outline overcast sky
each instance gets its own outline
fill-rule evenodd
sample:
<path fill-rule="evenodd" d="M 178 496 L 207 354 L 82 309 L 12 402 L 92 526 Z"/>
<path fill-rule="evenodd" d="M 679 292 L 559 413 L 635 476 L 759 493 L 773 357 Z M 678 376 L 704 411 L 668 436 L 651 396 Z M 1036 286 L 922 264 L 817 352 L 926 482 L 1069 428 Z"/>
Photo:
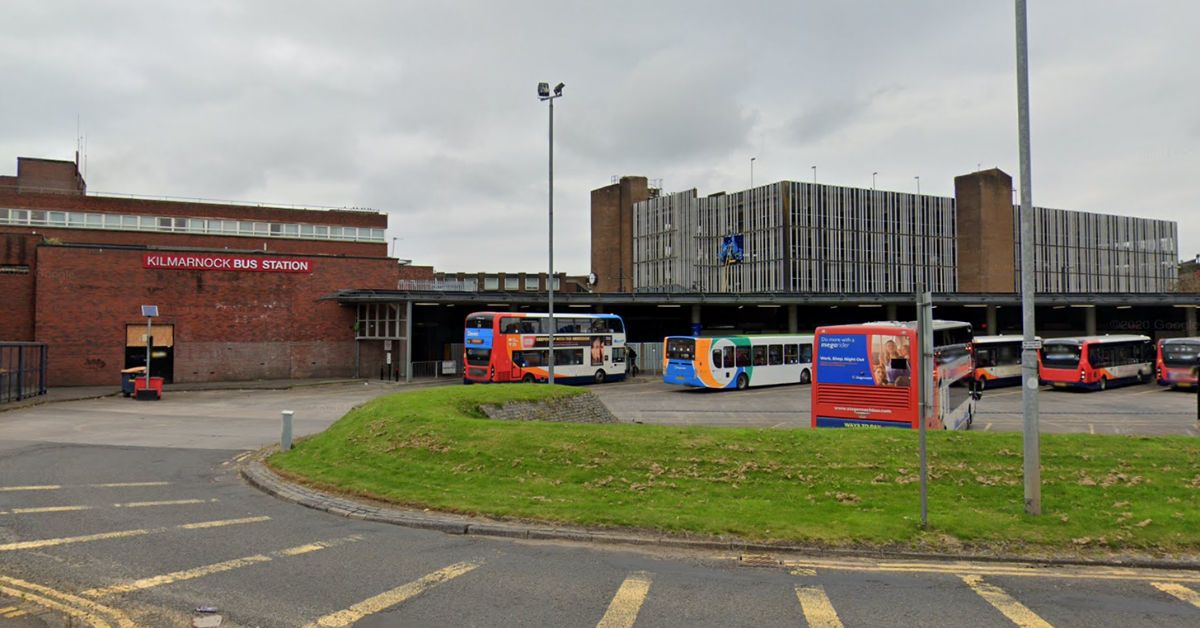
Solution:
<path fill-rule="evenodd" d="M 372 208 L 389 212 L 397 256 L 448 271 L 534 271 L 546 268 L 547 106 L 535 98 L 538 81 L 567 84 L 555 107 L 556 269 L 578 275 L 589 271 L 589 191 L 628 173 L 662 179 L 665 190 L 733 191 L 748 188 L 750 158 L 755 156 L 755 182 L 817 178 L 824 183 L 869 187 L 875 170 L 882 189 L 912 191 L 952 196 L 954 176 L 993 165 L 1015 176 L 1018 171 L 1013 1 L 637 2 L 514 1 L 172 2 L 18 0 L 5 2 L 0 25 L 0 174 L 15 174 L 17 156 L 72 159 L 80 120 L 86 140 L 89 191 Z M 1200 2 L 1029 0 L 1034 201 L 1037 205 L 1178 220 L 1181 258 L 1200 254 L 1200 36 Z"/>

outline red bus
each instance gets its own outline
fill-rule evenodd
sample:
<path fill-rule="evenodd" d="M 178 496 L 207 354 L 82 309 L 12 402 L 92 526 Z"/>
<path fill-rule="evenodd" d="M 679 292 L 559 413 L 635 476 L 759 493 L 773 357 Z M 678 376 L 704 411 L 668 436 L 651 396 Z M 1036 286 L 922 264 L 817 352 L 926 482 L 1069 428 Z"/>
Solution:
<path fill-rule="evenodd" d="M 1156 356 L 1156 378 L 1159 385 L 1177 388 L 1196 388 L 1198 381 L 1195 369 L 1198 364 L 1197 360 L 1200 356 L 1200 337 L 1190 337 L 1186 338 L 1175 338 L 1158 340 Z"/>
<path fill-rule="evenodd" d="M 1142 335 L 1113 335 L 1050 339 L 1043 342 L 1039 378 L 1043 384 L 1048 384 L 1056 388 L 1080 388 L 1090 390 L 1105 390 L 1111 385 L 1123 383 L 1141 383 L 1153 376 L 1154 348 L 1149 337 Z"/>
<path fill-rule="evenodd" d="M 973 338 L 974 377 L 977 390 L 981 391 L 985 388 L 1020 384 L 1022 363 L 1022 336 L 1012 335 L 1000 335 L 998 336 L 977 336 Z"/>
<path fill-rule="evenodd" d="M 464 384 L 548 381 L 550 318 L 546 313 L 477 312 L 467 315 L 464 336 Z M 623 320 L 615 314 L 586 314 L 567 313 L 554 316 L 555 383 L 569 384 L 621 380 L 625 377 L 626 353 L 626 338 Z"/>
<path fill-rule="evenodd" d="M 919 428 L 918 390 L 924 373 L 918 371 L 919 344 L 915 322 L 878 322 L 858 325 L 827 326 L 816 329 L 814 343 L 814 374 L 812 390 L 812 427 L 884 427 Z M 971 348 L 972 332 L 968 322 L 934 321 L 934 359 L 932 412 L 927 421 L 927 428 L 970 429 L 979 395 L 974 389 Z"/>

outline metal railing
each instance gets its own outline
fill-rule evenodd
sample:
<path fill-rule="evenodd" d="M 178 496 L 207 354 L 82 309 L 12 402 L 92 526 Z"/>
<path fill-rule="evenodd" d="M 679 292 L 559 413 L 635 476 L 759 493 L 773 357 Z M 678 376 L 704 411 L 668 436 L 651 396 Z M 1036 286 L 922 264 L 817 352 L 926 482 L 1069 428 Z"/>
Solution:
<path fill-rule="evenodd" d="M 424 378 L 461 377 L 462 373 L 460 365 L 455 360 L 447 361 L 438 360 L 436 361 L 416 361 L 412 362 L 412 377 L 415 379 Z"/>
<path fill-rule="evenodd" d="M 0 403 L 6 403 L 46 394 L 47 384 L 48 349 L 46 343 L 22 342 L 1 342 L 0 347 Z"/>
<path fill-rule="evenodd" d="M 474 292 L 478 291 L 477 283 L 460 280 L 413 280 L 403 279 L 398 281 L 397 290 L 422 291 L 451 291 Z"/>

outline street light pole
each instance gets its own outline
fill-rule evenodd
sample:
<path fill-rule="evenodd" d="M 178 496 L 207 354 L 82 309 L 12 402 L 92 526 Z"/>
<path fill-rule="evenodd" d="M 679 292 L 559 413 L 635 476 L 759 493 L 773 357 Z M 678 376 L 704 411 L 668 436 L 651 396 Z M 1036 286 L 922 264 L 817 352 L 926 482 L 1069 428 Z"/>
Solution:
<path fill-rule="evenodd" d="M 872 175 L 872 190 L 876 190 L 876 179 L 878 172 L 873 172 Z"/>
<path fill-rule="evenodd" d="M 548 221 L 549 229 L 548 238 L 549 260 L 549 271 L 547 279 L 548 301 L 548 371 L 547 383 L 555 384 L 555 374 L 554 335 L 555 331 L 554 314 L 554 300 L 553 211 L 554 188 L 553 179 L 553 151 L 554 145 L 553 134 L 554 126 L 553 122 L 554 100 L 562 96 L 562 91 L 565 85 L 559 82 L 551 95 L 548 83 L 539 83 L 538 88 L 539 100 L 549 101 L 548 202 Z"/>
<path fill-rule="evenodd" d="M 920 186 L 920 176 L 918 175 L 916 176 L 914 176 L 914 177 L 916 184 L 916 193 L 918 197 L 919 197 L 921 193 Z"/>
<path fill-rule="evenodd" d="M 750 188 L 754 188 L 754 163 L 757 157 L 750 157 Z"/>
<path fill-rule="evenodd" d="M 1041 515 L 1040 472 L 1040 443 L 1038 405 L 1037 345 L 1035 337 L 1034 226 L 1031 183 L 1027 24 L 1026 0 L 1015 0 L 1018 98 L 1020 181 L 1021 188 L 1020 229 L 1020 249 L 1021 269 L 1020 280 L 1023 329 L 1022 357 L 1023 439 L 1023 465 L 1025 510 L 1027 514 Z"/>

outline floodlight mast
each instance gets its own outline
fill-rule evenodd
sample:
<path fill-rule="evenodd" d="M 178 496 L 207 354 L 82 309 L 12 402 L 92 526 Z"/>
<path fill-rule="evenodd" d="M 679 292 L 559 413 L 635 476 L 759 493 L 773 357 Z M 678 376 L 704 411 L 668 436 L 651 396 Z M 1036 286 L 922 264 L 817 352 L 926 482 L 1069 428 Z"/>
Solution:
<path fill-rule="evenodd" d="M 549 147 L 548 184 L 549 266 L 547 280 L 548 302 L 548 375 L 547 382 L 551 384 L 555 383 L 555 374 L 554 335 L 555 330 L 554 315 L 554 281 L 553 206 L 554 190 L 553 177 L 553 121 L 554 99 L 561 97 L 565 84 L 561 82 L 555 86 L 553 95 L 550 94 L 549 84 L 541 81 L 538 85 L 538 95 L 540 100 L 549 102 Z"/>

